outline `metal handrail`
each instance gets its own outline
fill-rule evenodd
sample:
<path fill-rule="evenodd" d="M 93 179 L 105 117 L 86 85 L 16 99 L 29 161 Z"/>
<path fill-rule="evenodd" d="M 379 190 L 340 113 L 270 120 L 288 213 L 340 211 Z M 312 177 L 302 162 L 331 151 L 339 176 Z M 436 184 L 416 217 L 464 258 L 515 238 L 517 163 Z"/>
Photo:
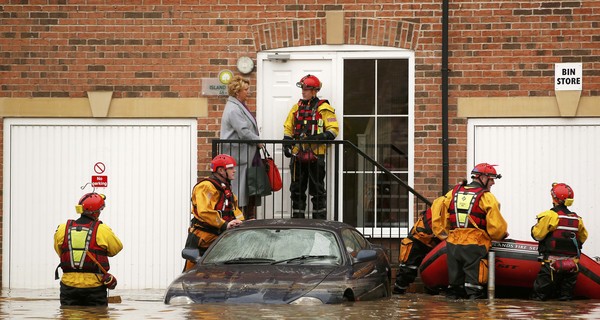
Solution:
<path fill-rule="evenodd" d="M 371 242 L 379 244 L 386 248 L 391 261 L 397 261 L 398 255 L 398 237 L 402 237 L 403 232 L 408 231 L 414 222 L 401 220 L 407 213 L 400 213 L 404 209 L 410 210 L 410 198 L 406 208 L 401 197 L 404 191 L 413 196 L 416 202 L 412 204 L 415 211 L 421 211 L 431 206 L 431 202 L 386 167 L 379 163 L 350 141 L 344 140 L 323 141 L 305 139 L 300 143 L 328 145 L 333 147 L 333 172 L 326 171 L 326 179 L 333 182 L 333 190 L 329 190 L 328 194 L 333 196 L 328 198 L 332 199 L 331 213 L 334 220 L 339 220 L 340 206 L 339 200 L 341 195 L 344 200 L 349 199 L 355 201 L 348 207 L 344 207 L 345 213 L 354 210 L 350 215 L 354 214 L 355 221 L 366 231 L 370 228 L 374 235 L 379 232 L 379 238 L 371 237 Z M 364 160 L 363 166 L 369 165 L 373 168 L 372 172 L 345 169 L 342 174 L 352 173 L 363 174 L 379 174 L 383 175 L 375 181 L 384 181 L 384 185 L 372 184 L 365 184 L 375 189 L 358 190 L 359 195 L 355 194 L 346 194 L 339 182 L 340 172 L 340 151 L 342 144 L 346 153 L 356 152 L 356 158 L 360 161 Z M 214 157 L 219 153 L 221 144 L 262 144 L 274 150 L 276 146 L 280 146 L 291 141 L 269 139 L 253 140 L 232 140 L 212 139 L 212 153 Z M 275 217 L 275 211 L 280 208 L 282 218 L 288 208 L 283 207 L 283 198 L 287 190 L 283 191 L 277 198 L 271 197 L 268 204 L 272 206 L 273 212 L 267 212 L 263 204 L 262 216 L 266 219 L 268 215 Z M 391 188 L 397 185 L 400 189 L 395 192 L 384 193 L 383 188 L 387 186 Z M 284 162 L 283 154 L 276 158 L 274 153 L 273 157 Z M 361 190 L 365 196 L 363 200 L 358 199 Z M 376 214 L 377 218 L 369 218 L 369 214 Z M 275 205 L 278 200 L 282 207 Z M 383 233 L 384 228 L 389 233 Z M 362 179 L 357 176 L 357 180 Z"/>
<path fill-rule="evenodd" d="M 319 144 L 334 145 L 338 146 L 342 144 L 349 147 L 354 151 L 361 155 L 363 158 L 383 172 L 392 179 L 400 184 L 420 200 L 424 202 L 427 206 L 431 206 L 431 202 L 411 187 L 408 184 L 364 152 L 351 142 L 347 140 L 313 140 L 307 139 L 302 141 L 302 143 L 311 144 Z M 212 139 L 212 153 L 214 158 L 218 153 L 218 146 L 222 143 L 236 143 L 257 144 L 261 143 L 264 144 L 283 144 L 284 140 L 265 139 L 255 140 L 236 140 Z M 336 157 L 338 154 L 338 148 L 336 148 Z M 289 140 L 284 142 L 289 143 Z M 336 167 L 338 162 L 336 160 Z"/>

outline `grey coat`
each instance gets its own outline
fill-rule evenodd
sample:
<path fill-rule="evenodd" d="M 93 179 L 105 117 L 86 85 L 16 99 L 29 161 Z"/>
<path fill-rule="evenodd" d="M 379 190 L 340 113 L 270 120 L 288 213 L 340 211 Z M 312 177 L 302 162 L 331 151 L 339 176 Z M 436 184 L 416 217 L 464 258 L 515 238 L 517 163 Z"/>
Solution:
<path fill-rule="evenodd" d="M 255 140 L 260 139 L 259 134 L 258 127 L 255 119 L 239 100 L 234 97 L 229 96 L 222 115 L 221 124 L 220 139 L 239 140 Z M 235 178 L 232 182 L 232 189 L 238 198 L 238 206 L 243 207 L 248 204 L 248 199 L 246 177 L 247 167 L 252 164 L 252 160 L 258 150 L 255 144 L 251 144 L 223 143 L 221 148 L 222 152 L 231 156 L 237 161 L 237 165 Z"/>

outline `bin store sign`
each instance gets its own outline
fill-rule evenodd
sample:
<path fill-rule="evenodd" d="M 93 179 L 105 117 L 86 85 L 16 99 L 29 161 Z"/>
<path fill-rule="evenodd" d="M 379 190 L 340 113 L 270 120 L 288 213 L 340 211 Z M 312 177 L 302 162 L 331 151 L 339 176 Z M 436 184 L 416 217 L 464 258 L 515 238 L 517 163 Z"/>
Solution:
<path fill-rule="evenodd" d="M 217 79 L 213 78 L 202 78 L 202 95 L 228 95 L 227 84 L 232 80 L 233 76 L 233 72 L 230 70 L 225 69 L 225 70 L 220 71 Z"/>
<path fill-rule="evenodd" d="M 582 63 L 559 63 L 555 65 L 555 91 L 576 90 L 581 91 L 583 82 L 582 75 Z"/>

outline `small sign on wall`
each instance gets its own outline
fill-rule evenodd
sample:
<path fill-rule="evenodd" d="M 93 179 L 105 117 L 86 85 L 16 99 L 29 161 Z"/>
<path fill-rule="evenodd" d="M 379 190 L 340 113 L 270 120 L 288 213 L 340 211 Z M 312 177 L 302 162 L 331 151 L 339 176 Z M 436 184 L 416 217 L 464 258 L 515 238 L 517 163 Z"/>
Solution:
<path fill-rule="evenodd" d="M 91 183 L 93 187 L 98 188 L 106 188 L 108 185 L 108 180 L 107 176 L 103 175 L 101 176 L 92 176 Z"/>
<path fill-rule="evenodd" d="M 97 188 L 106 188 L 108 185 L 108 179 L 107 175 L 100 175 L 105 172 L 106 168 L 105 164 L 102 162 L 96 162 L 93 167 L 94 171 L 97 175 L 93 175 L 91 178 L 91 183 L 92 187 Z"/>
<path fill-rule="evenodd" d="M 582 63 L 556 63 L 555 66 L 555 91 L 576 90 L 582 90 L 583 79 L 582 76 Z"/>
<path fill-rule="evenodd" d="M 217 79 L 211 78 L 202 78 L 202 95 L 228 95 L 228 90 L 227 86 L 233 77 L 233 72 L 229 70 L 225 69 L 220 72 Z"/>

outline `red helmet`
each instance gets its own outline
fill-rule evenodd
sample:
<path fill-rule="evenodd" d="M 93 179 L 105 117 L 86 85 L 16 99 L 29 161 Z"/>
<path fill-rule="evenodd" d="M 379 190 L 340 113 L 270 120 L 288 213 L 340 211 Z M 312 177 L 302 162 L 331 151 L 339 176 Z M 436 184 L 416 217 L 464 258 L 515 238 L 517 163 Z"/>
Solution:
<path fill-rule="evenodd" d="M 304 76 L 300 81 L 296 83 L 296 86 L 303 89 L 309 89 L 320 90 L 322 86 L 322 84 L 318 78 L 316 76 L 308 74 L 309 75 Z"/>
<path fill-rule="evenodd" d="M 502 175 L 497 173 L 494 167 L 497 165 L 493 165 L 486 163 L 479 163 L 481 164 L 477 164 L 472 170 L 471 173 L 472 177 L 476 177 L 480 175 L 484 175 L 492 178 L 499 179 L 503 176 Z"/>
<path fill-rule="evenodd" d="M 564 183 L 553 183 L 551 190 L 551 195 L 554 202 L 561 204 L 566 204 L 564 205 L 569 206 L 573 203 L 574 193 L 570 186 Z"/>
<path fill-rule="evenodd" d="M 219 167 L 229 168 L 233 168 L 237 165 L 235 159 L 229 155 L 225 154 L 219 154 L 212 159 L 210 166 L 212 172 L 216 172 Z"/>
<path fill-rule="evenodd" d="M 83 195 L 79 201 L 76 207 L 77 212 L 83 214 L 95 214 L 100 212 L 105 206 L 105 195 L 96 193 L 88 193 Z"/>

